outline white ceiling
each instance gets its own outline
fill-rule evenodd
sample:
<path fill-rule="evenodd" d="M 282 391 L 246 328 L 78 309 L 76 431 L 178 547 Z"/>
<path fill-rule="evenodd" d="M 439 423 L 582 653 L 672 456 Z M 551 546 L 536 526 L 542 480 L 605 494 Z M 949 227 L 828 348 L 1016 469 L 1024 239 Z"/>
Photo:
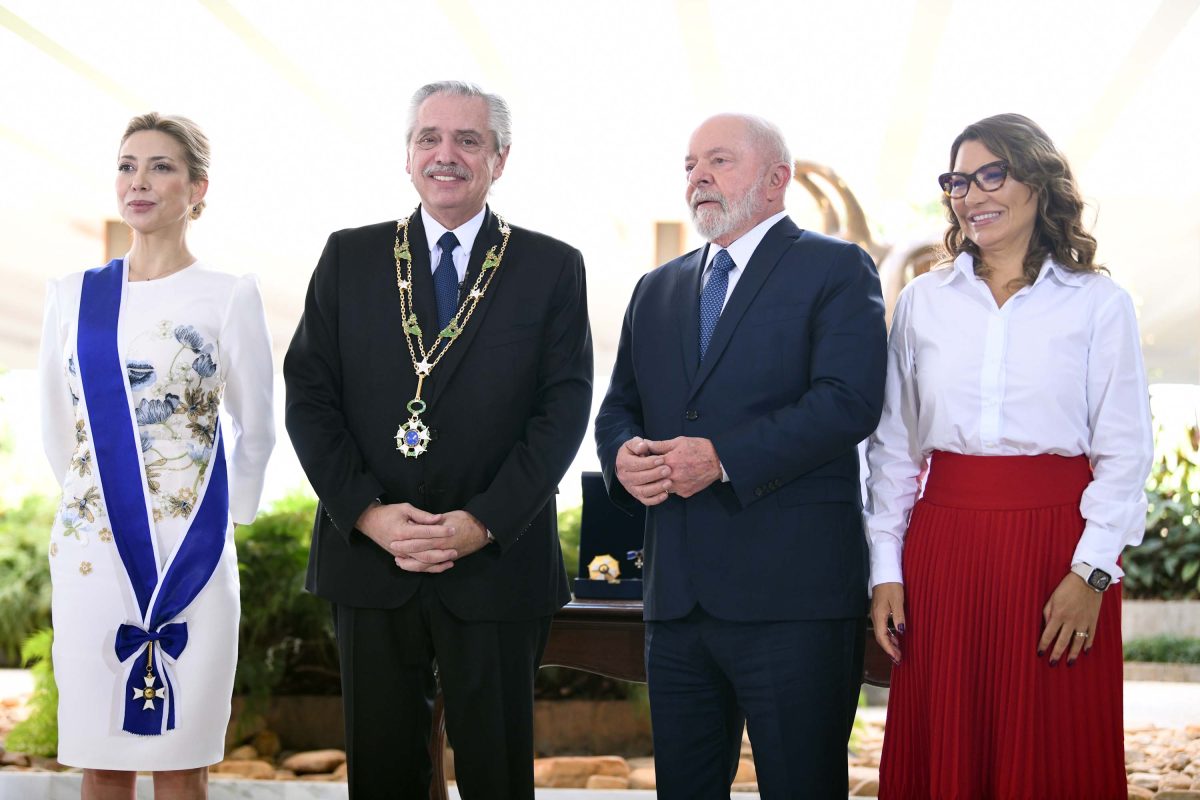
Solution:
<path fill-rule="evenodd" d="M 1200 104 L 1200 0 L 1135 3 L 1010 0 L 997 6 L 968 0 L 779 2 L 740 0 L 611 0 L 601 3 L 482 0 L 428 0 L 422 3 L 289 0 L 162 0 L 155 2 L 0 0 L 0 366 L 33 366 L 45 279 L 102 262 L 102 221 L 115 216 L 112 181 L 118 138 L 128 117 L 151 109 L 188 115 L 204 126 L 215 146 L 208 210 L 192 231 L 192 250 L 223 269 L 260 275 L 279 353 L 299 316 L 306 281 L 329 231 L 405 215 L 417 202 L 404 170 L 403 125 L 408 96 L 425 81 L 454 77 L 477 81 L 509 98 L 516 119 L 513 154 L 491 201 L 512 222 L 545 231 L 579 246 L 587 259 L 600 380 L 607 374 L 624 305 L 637 276 L 654 265 L 654 221 L 684 219 L 682 155 L 689 132 L 705 115 L 725 109 L 758 112 L 782 125 L 797 157 L 832 165 L 856 192 L 879 239 L 896 242 L 940 235 L 934 177 L 945 169 L 949 142 L 965 124 L 994 113 L 1019 110 L 1040 122 L 1067 152 L 1094 211 L 1102 259 L 1139 302 L 1148 368 L 1154 381 L 1200 382 Z M 811 200 L 797 187 L 789 199 L 800 224 L 820 223 Z"/>

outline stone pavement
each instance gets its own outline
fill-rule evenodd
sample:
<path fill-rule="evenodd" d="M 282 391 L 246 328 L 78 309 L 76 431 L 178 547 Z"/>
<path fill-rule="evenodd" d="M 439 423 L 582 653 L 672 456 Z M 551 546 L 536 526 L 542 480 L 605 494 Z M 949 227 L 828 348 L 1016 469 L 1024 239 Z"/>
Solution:
<path fill-rule="evenodd" d="M 1126 681 L 1125 686 L 1125 727 L 1134 729 L 1150 726 L 1168 729 L 1179 729 L 1200 725 L 1200 683 L 1175 683 L 1140 681 Z M 298 781 L 254 781 L 214 778 L 211 783 L 210 800 L 344 800 L 348 796 L 343 783 L 313 783 Z M 79 774 L 62 774 L 6 772 L 0 775 L 0 800 L 73 800 L 79 796 Z M 655 797 L 654 791 L 624 790 L 539 789 L 536 794 L 538 800 L 632 800 Z M 0 699 L 27 695 L 33 686 L 29 674 L 21 670 L 0 670 Z M 872 729 L 884 721 L 885 709 L 878 705 L 861 708 L 858 715 Z M 149 778 L 139 781 L 138 798 L 149 800 L 153 796 Z M 760 796 L 755 793 L 735 793 L 736 800 L 755 800 Z M 451 799 L 459 800 L 458 792 L 451 789 Z"/>
<path fill-rule="evenodd" d="M 1192 725 L 1200 725 L 1200 683 L 1187 683 L 1140 681 L 1125 681 L 1124 686 L 1124 723 L 1128 727 L 1153 725 L 1160 728 L 1182 728 Z M 887 712 L 884 706 L 868 706 L 859 709 L 859 718 L 869 722 L 883 722 Z"/>

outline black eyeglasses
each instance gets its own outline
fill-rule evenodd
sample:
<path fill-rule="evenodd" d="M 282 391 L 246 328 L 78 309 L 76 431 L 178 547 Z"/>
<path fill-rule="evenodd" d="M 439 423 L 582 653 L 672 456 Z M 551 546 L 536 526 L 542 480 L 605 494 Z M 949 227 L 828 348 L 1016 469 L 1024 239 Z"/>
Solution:
<path fill-rule="evenodd" d="M 984 192 L 994 192 L 1003 186 L 1007 177 L 1009 165 L 1006 161 L 1000 160 L 983 165 L 972 173 L 954 172 L 945 173 L 939 176 L 938 182 L 944 193 L 952 199 L 959 199 L 965 197 L 968 193 L 972 181 Z"/>

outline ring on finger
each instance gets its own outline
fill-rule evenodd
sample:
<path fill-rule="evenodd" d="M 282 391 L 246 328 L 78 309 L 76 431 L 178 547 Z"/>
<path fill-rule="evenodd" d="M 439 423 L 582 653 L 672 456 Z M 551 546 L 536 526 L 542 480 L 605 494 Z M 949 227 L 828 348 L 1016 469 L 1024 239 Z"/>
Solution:
<path fill-rule="evenodd" d="M 1073 632 L 1075 637 L 1079 638 L 1088 639 L 1089 635 L 1088 631 L 1084 630 L 1084 631 L 1077 630 Z"/>

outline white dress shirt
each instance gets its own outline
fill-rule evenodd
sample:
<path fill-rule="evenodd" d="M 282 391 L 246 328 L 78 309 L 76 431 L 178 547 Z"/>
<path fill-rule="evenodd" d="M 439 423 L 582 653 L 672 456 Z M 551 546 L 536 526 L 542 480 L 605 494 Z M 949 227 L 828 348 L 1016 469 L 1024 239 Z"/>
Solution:
<path fill-rule="evenodd" d="M 486 210 L 486 205 L 473 217 L 452 231 L 458 240 L 459 246 L 452 254 L 452 260 L 456 271 L 459 288 L 459 298 L 462 299 L 462 288 L 474 242 L 481 228 Z M 430 252 L 431 271 L 436 269 L 441 259 L 442 249 L 438 244 L 441 236 L 449 230 L 430 215 L 422 203 L 421 210 L 422 219 Z M 484 529 L 489 543 L 495 540 L 490 529 Z"/>
<path fill-rule="evenodd" d="M 1147 503 L 1144 488 L 1153 457 L 1153 440 L 1147 387 L 1134 309 L 1129 295 L 1103 274 L 1073 272 L 1047 258 L 1034 285 L 1024 287 L 998 308 L 986 282 L 974 274 L 971 254 L 960 254 L 951 266 L 917 277 L 899 296 L 890 333 L 884 410 L 878 429 L 870 439 L 867 518 L 871 549 L 871 585 L 902 581 L 902 549 L 910 514 L 919 492 L 920 478 L 933 450 L 973 455 L 1087 455 L 1094 475 L 1084 493 L 1079 507 L 1086 524 L 1072 559 L 1104 570 L 1116 579 L 1124 574 L 1115 563 L 1123 547 L 1142 541 Z"/>
<path fill-rule="evenodd" d="M 460 287 L 464 281 L 473 245 L 482 225 L 485 209 L 481 209 L 474 217 L 450 232 L 455 234 L 460 246 L 453 252 L 452 257 Z M 430 253 L 431 270 L 436 270 L 443 252 L 438 242 L 447 229 L 430 215 L 422 204 L 421 213 Z"/>
<path fill-rule="evenodd" d="M 786 211 L 781 211 L 764 220 L 730 244 L 728 248 L 722 248 L 719 244 L 711 243 L 707 246 L 705 265 L 701 281 L 701 292 L 711 276 L 713 259 L 721 249 L 727 250 L 735 266 L 728 273 L 728 285 L 722 307 L 727 303 L 746 265 L 768 231 L 777 223 L 786 216 Z M 730 479 L 724 466 L 720 463 L 721 473 L 721 482 L 728 483 Z"/>
<path fill-rule="evenodd" d="M 712 242 L 708 245 L 705 256 L 705 265 L 701 282 L 701 291 L 711 275 L 713 259 L 722 248 L 727 250 L 735 266 L 728 272 L 728 285 L 722 310 L 730 297 L 748 262 L 766 234 L 774 225 L 786 216 L 786 211 L 780 211 L 760 223 L 733 242 L 726 249 Z"/>

